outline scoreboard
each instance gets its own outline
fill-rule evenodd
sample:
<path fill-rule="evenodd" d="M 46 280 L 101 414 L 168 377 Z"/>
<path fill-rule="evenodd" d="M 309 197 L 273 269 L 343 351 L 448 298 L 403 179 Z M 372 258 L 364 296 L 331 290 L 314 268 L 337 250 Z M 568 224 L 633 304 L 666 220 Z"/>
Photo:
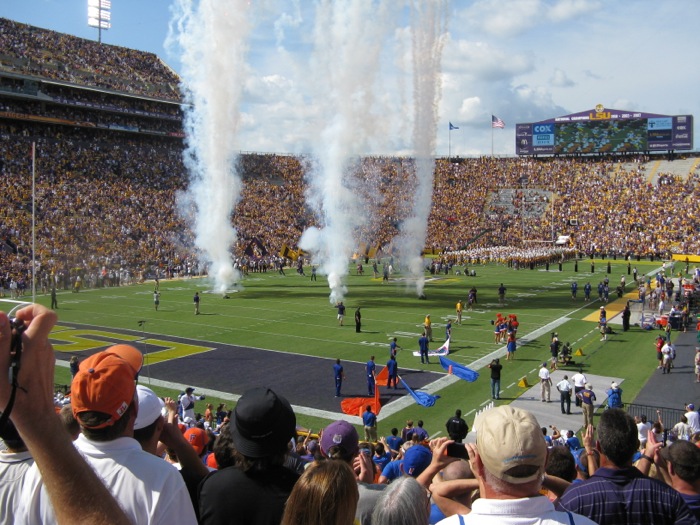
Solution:
<path fill-rule="evenodd" d="M 607 109 L 598 104 L 595 109 L 534 123 L 516 124 L 516 155 L 593 154 L 687 150 L 693 150 L 693 115 L 674 116 Z"/>

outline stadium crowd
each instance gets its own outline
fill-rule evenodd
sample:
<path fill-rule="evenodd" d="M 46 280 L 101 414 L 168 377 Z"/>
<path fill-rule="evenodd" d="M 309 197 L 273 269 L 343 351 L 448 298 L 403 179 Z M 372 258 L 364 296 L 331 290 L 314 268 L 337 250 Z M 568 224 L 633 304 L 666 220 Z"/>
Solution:
<path fill-rule="evenodd" d="M 178 76 L 154 54 L 117 46 L 108 45 L 19 23 L 0 17 L 0 47 L 2 51 L 0 61 L 4 69 L 20 74 L 57 80 L 127 93 L 148 96 L 170 100 L 181 100 Z"/>
<path fill-rule="evenodd" d="M 123 270 L 133 278 L 159 270 L 164 276 L 200 271 L 186 219 L 193 210 L 183 215 L 178 210 L 179 197 L 189 184 L 182 160 L 182 142 L 179 138 L 9 120 L 0 122 L 0 171 L 3 176 L 3 231 L 5 243 L 0 258 L 4 278 L 27 279 L 31 257 L 31 141 L 37 143 L 36 197 L 37 259 L 43 272 L 68 276 L 77 269 L 86 273 Z M 671 252 L 699 253 L 700 237 L 696 235 L 700 213 L 700 175 L 694 174 L 686 180 L 667 177 L 658 184 L 647 183 L 639 174 L 618 169 L 608 161 L 565 159 L 534 160 L 479 158 L 452 164 L 440 159 L 436 162 L 432 210 L 428 222 L 427 247 L 438 253 L 447 252 L 455 265 L 491 260 L 522 265 L 532 260 L 554 264 L 571 258 L 605 254 L 668 257 Z M 245 261 L 275 256 L 283 245 L 295 247 L 305 229 L 319 223 L 305 202 L 307 159 L 284 155 L 244 154 L 237 165 L 245 186 L 232 218 L 239 237 L 233 255 Z M 359 243 L 382 247 L 380 254 L 390 254 L 416 184 L 410 159 L 364 158 L 353 176 L 365 200 L 367 220 L 356 234 Z M 497 215 L 489 204 L 492 189 L 514 187 L 526 175 L 530 186 L 549 189 L 549 194 L 537 189 L 538 199 L 552 199 L 544 213 L 519 213 L 517 201 L 506 214 L 499 203 Z M 570 235 L 573 244 L 554 249 L 528 240 L 551 240 L 552 233 Z M 668 202 L 681 202 L 685 214 L 668 214 Z M 248 248 L 254 238 L 264 250 L 254 253 Z M 491 189 L 477 182 L 485 177 L 495 182 Z M 508 246 L 508 252 L 501 249 L 488 246 Z"/>

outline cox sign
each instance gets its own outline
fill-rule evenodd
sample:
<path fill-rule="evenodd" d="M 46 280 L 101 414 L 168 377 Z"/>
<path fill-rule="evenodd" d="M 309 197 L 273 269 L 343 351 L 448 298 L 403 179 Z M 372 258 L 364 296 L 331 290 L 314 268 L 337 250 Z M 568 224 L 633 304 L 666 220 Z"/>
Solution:
<path fill-rule="evenodd" d="M 554 123 L 540 123 L 532 125 L 533 139 L 533 144 L 540 146 L 554 146 Z"/>

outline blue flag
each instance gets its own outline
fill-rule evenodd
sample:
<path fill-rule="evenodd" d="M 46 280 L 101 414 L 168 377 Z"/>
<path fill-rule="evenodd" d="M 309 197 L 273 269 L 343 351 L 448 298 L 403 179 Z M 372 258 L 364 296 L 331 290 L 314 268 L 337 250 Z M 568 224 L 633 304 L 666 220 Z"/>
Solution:
<path fill-rule="evenodd" d="M 479 373 L 465 366 L 460 364 L 441 356 L 439 357 L 440 363 L 444 370 L 448 371 L 451 365 L 453 375 L 454 375 L 461 379 L 465 380 L 469 382 L 474 382 L 479 377 Z"/>
<path fill-rule="evenodd" d="M 454 126 L 450 121 L 449 124 L 449 128 L 450 132 L 452 130 L 457 130 L 460 128 L 456 126 Z"/>
<path fill-rule="evenodd" d="M 436 396 L 423 392 L 417 391 L 413 391 L 406 383 L 402 378 L 399 379 L 404 387 L 419 405 L 426 407 L 430 407 L 434 406 L 436 401 L 440 396 Z"/>

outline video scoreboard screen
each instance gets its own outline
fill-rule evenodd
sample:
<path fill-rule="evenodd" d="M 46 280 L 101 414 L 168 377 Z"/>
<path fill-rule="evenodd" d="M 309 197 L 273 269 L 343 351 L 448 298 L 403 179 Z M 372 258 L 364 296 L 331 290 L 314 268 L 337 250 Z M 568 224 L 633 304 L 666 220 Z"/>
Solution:
<path fill-rule="evenodd" d="M 629 152 L 645 152 L 679 150 L 691 150 L 693 146 L 693 115 L 672 116 L 606 109 L 600 105 L 593 110 L 554 118 L 549 120 L 533 123 L 516 124 L 516 154 L 523 155 L 624 153 Z"/>

